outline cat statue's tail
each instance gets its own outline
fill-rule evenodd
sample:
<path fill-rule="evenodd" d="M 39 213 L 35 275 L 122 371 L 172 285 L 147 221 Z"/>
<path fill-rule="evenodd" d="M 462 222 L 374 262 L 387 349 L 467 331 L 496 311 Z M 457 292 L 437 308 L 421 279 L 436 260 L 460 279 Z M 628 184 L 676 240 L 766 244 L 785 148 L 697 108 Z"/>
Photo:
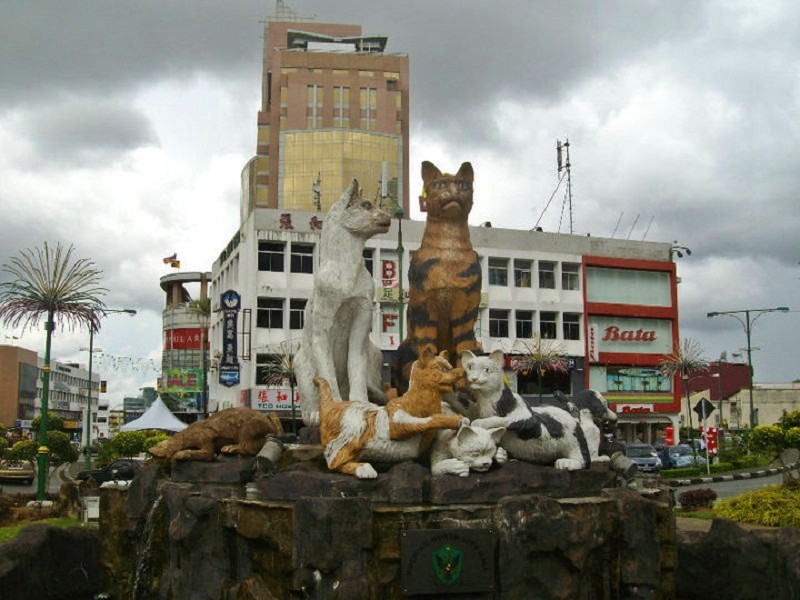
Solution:
<path fill-rule="evenodd" d="M 318 406 L 319 422 L 321 426 L 325 416 L 330 408 L 335 402 L 330 384 L 325 378 L 316 375 L 313 379 L 314 386 L 317 388 L 318 394 Z"/>

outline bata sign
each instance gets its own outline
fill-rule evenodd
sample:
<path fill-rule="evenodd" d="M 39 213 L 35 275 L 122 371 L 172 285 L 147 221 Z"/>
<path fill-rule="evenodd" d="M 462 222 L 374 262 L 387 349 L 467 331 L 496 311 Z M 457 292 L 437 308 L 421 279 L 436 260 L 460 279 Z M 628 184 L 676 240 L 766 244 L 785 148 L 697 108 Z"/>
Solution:
<path fill-rule="evenodd" d="M 656 341 L 656 330 L 644 330 L 640 328 L 636 330 L 622 330 L 617 326 L 614 325 L 606 327 L 602 341 L 620 342 L 652 342 Z"/>

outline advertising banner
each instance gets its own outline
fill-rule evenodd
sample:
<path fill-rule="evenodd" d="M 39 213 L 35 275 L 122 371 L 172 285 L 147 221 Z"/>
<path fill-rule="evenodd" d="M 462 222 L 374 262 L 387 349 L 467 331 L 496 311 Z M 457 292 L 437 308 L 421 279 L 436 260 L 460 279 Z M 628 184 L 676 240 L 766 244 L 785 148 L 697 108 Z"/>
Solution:
<path fill-rule="evenodd" d="M 200 369 L 171 369 L 166 371 L 162 379 L 162 390 L 166 392 L 180 394 L 194 392 L 202 392 L 203 388 L 203 371 Z"/>
<path fill-rule="evenodd" d="M 201 349 L 201 328 L 177 328 L 164 331 L 164 350 L 197 350 Z"/>

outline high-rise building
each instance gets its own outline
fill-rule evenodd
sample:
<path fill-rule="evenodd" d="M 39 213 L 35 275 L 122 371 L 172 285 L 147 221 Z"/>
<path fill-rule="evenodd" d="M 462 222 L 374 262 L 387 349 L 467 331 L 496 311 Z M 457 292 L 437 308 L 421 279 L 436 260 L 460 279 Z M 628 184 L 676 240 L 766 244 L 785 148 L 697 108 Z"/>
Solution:
<path fill-rule="evenodd" d="M 243 223 L 254 207 L 324 212 L 337 200 L 352 178 L 356 177 L 368 198 L 382 197 L 385 208 L 394 213 L 399 203 L 408 215 L 409 108 L 408 55 L 386 53 L 386 36 L 365 36 L 360 25 L 318 23 L 300 19 L 278 1 L 278 12 L 265 24 L 261 106 L 259 112 L 256 156 L 244 167 L 242 176 L 241 219 Z"/>

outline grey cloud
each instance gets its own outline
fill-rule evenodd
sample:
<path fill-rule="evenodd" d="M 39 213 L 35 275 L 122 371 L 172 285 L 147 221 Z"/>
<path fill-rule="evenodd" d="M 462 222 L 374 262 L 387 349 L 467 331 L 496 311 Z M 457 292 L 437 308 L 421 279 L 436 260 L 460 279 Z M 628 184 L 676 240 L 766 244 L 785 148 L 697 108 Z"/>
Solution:
<path fill-rule="evenodd" d="M 140 147 L 157 144 L 157 137 L 148 119 L 141 112 L 120 102 L 99 101 L 91 99 L 71 99 L 64 103 L 43 107 L 34 112 L 24 112 L 18 123 L 18 131 L 28 138 L 37 154 L 48 157 L 48 162 L 63 165 L 102 165 L 116 160 L 125 153 Z"/>

